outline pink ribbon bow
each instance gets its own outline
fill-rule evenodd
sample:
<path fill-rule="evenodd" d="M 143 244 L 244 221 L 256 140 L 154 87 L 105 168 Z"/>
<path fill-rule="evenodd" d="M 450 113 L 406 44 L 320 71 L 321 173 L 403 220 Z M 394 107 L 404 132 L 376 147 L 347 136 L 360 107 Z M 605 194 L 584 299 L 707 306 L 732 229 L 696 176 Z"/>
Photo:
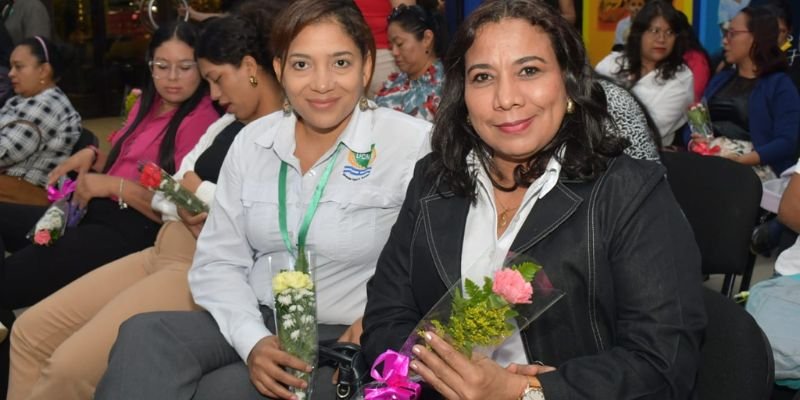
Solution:
<path fill-rule="evenodd" d="M 377 382 L 384 383 L 381 387 L 365 389 L 365 400 L 413 400 L 419 398 L 421 391 L 421 385 L 408 379 L 408 372 L 410 361 L 409 357 L 388 349 L 376 359 L 371 370 L 371 375 Z M 378 365 L 383 364 L 382 372 L 378 372 Z"/>
<path fill-rule="evenodd" d="M 77 185 L 76 182 L 69 179 L 66 179 L 59 189 L 51 185 L 47 187 L 47 194 L 49 202 L 55 202 L 64 198 L 74 191 Z"/>

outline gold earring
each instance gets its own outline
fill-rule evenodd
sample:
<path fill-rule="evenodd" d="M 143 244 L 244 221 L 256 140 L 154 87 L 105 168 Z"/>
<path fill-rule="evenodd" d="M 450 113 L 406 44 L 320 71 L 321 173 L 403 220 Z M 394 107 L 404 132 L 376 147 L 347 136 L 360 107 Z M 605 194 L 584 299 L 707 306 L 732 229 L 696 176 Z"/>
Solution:
<path fill-rule="evenodd" d="M 572 99 L 568 99 L 566 106 L 566 111 L 568 114 L 572 114 L 573 113 L 575 109 L 575 105 Z"/>
<path fill-rule="evenodd" d="M 284 115 L 285 116 L 289 116 L 293 111 L 292 107 L 288 99 L 289 98 L 285 98 L 283 103 L 282 108 Z"/>
<path fill-rule="evenodd" d="M 468 126 L 472 126 L 471 120 L 468 114 L 466 117 L 466 123 Z"/>
<path fill-rule="evenodd" d="M 253 88 L 257 87 L 258 83 L 258 82 L 257 78 L 253 75 L 249 76 L 249 82 L 250 84 Z"/>
<path fill-rule="evenodd" d="M 365 111 L 373 109 L 368 100 L 366 97 L 362 96 L 359 100 L 358 104 L 359 108 L 362 112 Z"/>

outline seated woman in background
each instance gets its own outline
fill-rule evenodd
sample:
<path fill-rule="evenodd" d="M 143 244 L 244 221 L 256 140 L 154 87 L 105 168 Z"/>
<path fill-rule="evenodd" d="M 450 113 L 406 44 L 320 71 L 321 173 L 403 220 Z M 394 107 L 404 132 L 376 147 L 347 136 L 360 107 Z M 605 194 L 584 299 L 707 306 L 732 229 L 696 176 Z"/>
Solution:
<path fill-rule="evenodd" d="M 189 218 L 184 212 L 177 212 L 174 204 L 156 194 L 153 205 L 165 222 L 154 246 L 96 269 L 25 311 L 14 325 L 11 338 L 11 360 L 8 399 L 88 399 L 93 397 L 95 387 L 106 368 L 109 352 L 122 322 L 132 316 L 141 312 L 197 309 L 189 291 L 187 275 L 195 250 L 196 238 L 205 218 L 205 213 Z M 212 125 L 185 159 L 175 177 L 207 203 L 212 203 L 221 164 L 234 138 L 246 124 L 281 108 L 282 92 L 272 69 L 272 53 L 267 49 L 272 19 L 288 2 L 282 0 L 261 0 L 258 7 L 244 6 L 236 16 L 223 17 L 207 22 L 199 38 L 196 53 L 202 74 L 209 83 L 211 96 L 230 112 Z M 177 219 L 178 214 L 188 217 L 182 222 Z"/>
<path fill-rule="evenodd" d="M 687 33 L 680 21 L 681 17 L 678 12 L 670 3 L 660 0 L 654 0 L 646 3 L 633 20 L 625 51 L 621 53 L 613 52 L 599 63 L 596 68 L 598 73 L 613 78 L 624 87 L 628 88 L 645 106 L 659 132 L 664 146 L 672 145 L 676 131 L 687 121 L 686 112 L 693 101 L 693 75 L 684 63 L 683 57 L 687 46 Z"/>
<path fill-rule="evenodd" d="M 686 65 L 692 71 L 694 103 L 702 101 L 705 88 L 706 88 L 711 76 L 710 58 L 707 52 L 699 40 L 687 18 L 683 12 L 679 12 L 680 22 L 687 34 L 687 48 L 683 58 Z"/>
<path fill-rule="evenodd" d="M 691 399 L 699 363 L 705 316 L 701 295 L 700 255 L 688 224 L 671 193 L 661 165 L 623 156 L 621 139 L 603 133 L 603 120 L 607 117 L 600 88 L 592 83 L 582 40 L 567 22 L 537 0 L 486 0 L 461 25 L 446 60 L 447 70 L 441 111 L 434 129 L 431 154 L 418 163 L 404 203 L 369 285 L 362 344 L 369 363 L 387 349 L 398 350 L 423 316 L 463 277 L 479 282 L 499 268 L 509 251 L 527 256 L 541 264 L 553 286 L 567 294 L 521 333 L 499 346 L 492 359 L 480 356 L 470 360 L 432 333 L 427 346 L 415 346 L 411 367 L 434 390 L 447 399 Z M 487 253 L 491 261 L 471 269 L 476 259 Z"/>
<path fill-rule="evenodd" d="M 375 101 L 378 105 L 394 109 L 433 122 L 440 101 L 442 83 L 444 72 L 439 56 L 443 54 L 445 28 L 440 15 L 434 11 L 429 11 L 418 5 L 401 5 L 394 9 L 389 17 L 388 35 L 390 42 L 391 52 L 400 71 L 391 75 L 376 94 Z"/>
<path fill-rule="evenodd" d="M 7 250 L 14 253 L 4 259 L 0 258 L 0 320 L 9 327 L 14 318 L 10 310 L 32 305 L 86 273 L 104 264 L 153 245 L 161 222 L 160 216 L 151 207 L 152 192 L 139 184 L 138 162 L 151 160 L 172 174 L 206 130 L 219 116 L 207 94 L 208 90 L 197 69 L 194 53 L 196 30 L 190 25 L 182 22 L 164 25 L 153 34 L 147 55 L 151 72 L 139 101 L 133 108 L 124 127 L 112 136 L 112 147 L 108 157 L 93 148 L 82 149 L 53 170 L 49 177 L 51 183 L 70 171 L 78 171 L 77 186 L 73 200 L 87 209 L 86 215 L 76 227 L 67 229 L 65 234 L 49 246 L 33 245 L 25 236 L 43 214 L 46 208 L 0 203 L 0 254 Z M 0 348 L 0 376 L 5 373 L 7 348 Z"/>
<path fill-rule="evenodd" d="M 11 53 L 9 78 L 16 94 L 0 110 L 0 202 L 20 203 L 43 206 L 49 204 L 45 187 L 51 170 L 68 158 L 81 133 L 81 119 L 64 93 L 56 86 L 64 67 L 60 53 L 48 39 L 37 36 L 23 40 Z"/>
<path fill-rule="evenodd" d="M 723 40 L 724 55 L 727 62 L 737 67 L 719 72 L 711 81 L 705 92 L 715 137 L 711 144 L 721 145 L 722 155 L 740 163 L 753 166 L 762 180 L 771 179 L 792 165 L 796 159 L 800 129 L 800 97 L 790 78 L 786 73 L 787 62 L 778 45 L 778 23 L 774 14 L 764 7 L 747 7 L 733 18 Z M 707 141 L 702 137 L 693 133 L 691 141 Z"/>
<path fill-rule="evenodd" d="M 290 398 L 287 386 L 314 385 L 284 371 L 284 366 L 302 370 L 311 367 L 281 349 L 274 324 L 272 277 L 283 265 L 270 264 L 270 259 L 308 246 L 314 249 L 319 339 L 359 342 L 367 283 L 402 203 L 416 160 L 429 150 L 429 123 L 396 111 L 375 106 L 364 97 L 371 78 L 375 45 L 364 18 L 351 0 L 295 0 L 277 16 L 271 39 L 275 58 L 274 67 L 287 98 L 286 109 L 249 124 L 235 140 L 222 168 L 213 206 L 199 239 L 189 278 L 193 299 L 207 311 L 146 313 L 134 316 L 123 324 L 110 356 L 108 369 L 97 388 L 96 399 L 219 399 Z M 318 369 L 314 399 L 335 399 L 331 368 Z"/>

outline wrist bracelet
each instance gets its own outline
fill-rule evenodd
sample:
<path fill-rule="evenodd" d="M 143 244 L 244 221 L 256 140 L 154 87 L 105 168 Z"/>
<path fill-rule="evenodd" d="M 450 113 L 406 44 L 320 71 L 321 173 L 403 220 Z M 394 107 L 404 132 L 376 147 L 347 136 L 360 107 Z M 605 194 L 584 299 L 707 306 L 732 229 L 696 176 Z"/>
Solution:
<path fill-rule="evenodd" d="M 99 150 L 96 145 L 91 144 L 84 147 L 87 149 L 89 149 L 93 151 L 92 167 L 95 164 L 98 158 L 99 154 Z"/>
<path fill-rule="evenodd" d="M 118 205 L 120 210 L 127 209 L 128 205 L 123 199 L 123 191 L 125 179 L 121 178 L 120 180 L 118 196 Z"/>

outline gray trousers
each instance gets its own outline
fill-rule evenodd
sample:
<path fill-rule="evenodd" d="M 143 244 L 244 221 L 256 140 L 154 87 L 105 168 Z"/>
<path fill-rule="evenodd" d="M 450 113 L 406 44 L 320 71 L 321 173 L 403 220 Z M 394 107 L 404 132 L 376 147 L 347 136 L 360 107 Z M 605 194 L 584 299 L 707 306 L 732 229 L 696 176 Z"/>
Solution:
<path fill-rule="evenodd" d="M 259 393 L 250 381 L 248 367 L 223 337 L 215 321 L 207 311 L 195 312 L 155 312 L 136 315 L 121 325 L 118 338 L 111 351 L 107 370 L 97 387 L 94 399 L 200 400 L 223 399 L 237 400 L 268 399 Z M 318 368 L 315 373 L 313 399 L 335 399 L 335 388 L 331 381 L 334 370 L 328 367 Z M 346 330 L 347 326 L 337 325 L 319 325 L 319 341 L 335 340 Z M 268 329 L 274 333 L 274 321 L 272 310 L 263 306 L 261 310 Z"/>

